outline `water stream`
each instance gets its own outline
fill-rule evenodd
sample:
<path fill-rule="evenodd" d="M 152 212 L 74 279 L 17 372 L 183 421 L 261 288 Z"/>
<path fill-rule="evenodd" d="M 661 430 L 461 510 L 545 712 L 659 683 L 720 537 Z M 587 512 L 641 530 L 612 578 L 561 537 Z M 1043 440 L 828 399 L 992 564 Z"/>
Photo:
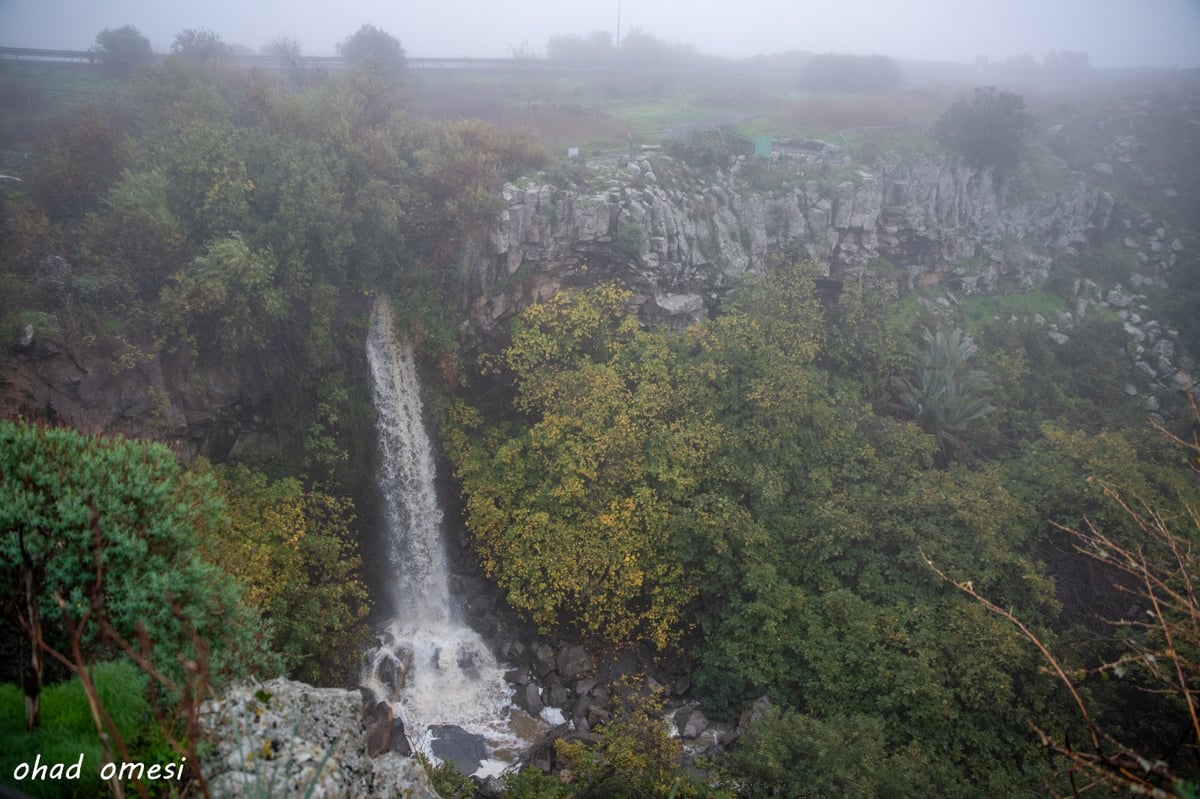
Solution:
<path fill-rule="evenodd" d="M 435 470 L 430 441 L 423 423 L 419 386 L 410 345 L 396 338 L 390 302 L 382 296 L 374 300 L 366 349 L 372 378 L 381 460 L 378 483 L 386 504 L 387 550 L 393 617 L 382 634 L 362 683 L 377 699 L 391 704 L 394 716 L 401 718 L 415 749 L 435 757 L 435 738 L 444 733 L 444 725 L 453 725 L 482 738 L 488 754 L 477 773 L 493 773 L 504 767 L 523 742 L 511 729 L 511 690 L 503 678 L 503 671 L 480 635 L 465 623 L 449 591 L 449 571 L 442 529 L 442 515 L 435 489 Z"/>

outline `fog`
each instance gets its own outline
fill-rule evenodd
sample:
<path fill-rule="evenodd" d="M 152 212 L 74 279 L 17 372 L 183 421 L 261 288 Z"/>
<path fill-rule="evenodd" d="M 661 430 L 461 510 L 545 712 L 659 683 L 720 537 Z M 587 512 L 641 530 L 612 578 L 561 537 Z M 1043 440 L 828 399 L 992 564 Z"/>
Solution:
<path fill-rule="evenodd" d="M 1085 51 L 1095 67 L 1200 67 L 1200 0 L 954 0 L 864 0 L 842 3 L 797 2 L 789 0 L 443 0 L 422 3 L 391 0 L 209 0 L 184 3 L 173 0 L 0 0 L 0 45 L 76 49 L 90 48 L 98 31 L 131 23 L 149 38 L 156 51 L 167 51 L 177 32 L 185 28 L 212 29 L 227 42 L 257 49 L 285 35 L 298 41 L 308 55 L 333 55 L 337 44 L 367 22 L 397 36 L 411 56 L 505 57 L 520 49 L 540 53 L 551 35 L 608 30 L 625 32 L 637 27 L 664 40 L 689 44 L 706 53 L 734 57 L 793 50 L 887 55 L 904 59 L 973 62 L 981 55 L 995 61 L 1028 54 L 1039 59 L 1056 50 Z"/>

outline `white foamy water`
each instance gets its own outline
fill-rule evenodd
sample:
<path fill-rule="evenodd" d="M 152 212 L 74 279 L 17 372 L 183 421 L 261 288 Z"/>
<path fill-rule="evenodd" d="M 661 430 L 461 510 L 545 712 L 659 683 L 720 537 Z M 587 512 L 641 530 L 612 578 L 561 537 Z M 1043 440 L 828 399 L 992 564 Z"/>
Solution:
<path fill-rule="evenodd" d="M 383 632 L 362 683 L 381 701 L 390 702 L 394 715 L 402 719 L 414 747 L 432 757 L 430 726 L 455 725 L 484 738 L 489 755 L 479 772 L 498 773 L 524 742 L 510 730 L 511 694 L 502 669 L 480 636 L 459 617 L 449 591 L 449 572 L 442 530 L 442 514 L 436 497 L 434 458 L 422 419 L 422 408 L 411 346 L 395 337 L 390 301 L 380 296 L 373 304 L 366 350 L 372 376 L 381 458 L 378 482 L 386 503 L 389 568 L 394 616 Z"/>

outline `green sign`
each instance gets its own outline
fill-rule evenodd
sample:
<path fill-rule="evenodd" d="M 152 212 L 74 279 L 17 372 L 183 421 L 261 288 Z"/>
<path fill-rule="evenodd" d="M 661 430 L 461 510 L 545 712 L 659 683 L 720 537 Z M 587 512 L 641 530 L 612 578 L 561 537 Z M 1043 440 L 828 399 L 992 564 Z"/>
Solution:
<path fill-rule="evenodd" d="M 756 139 L 754 156 L 768 157 L 772 151 L 773 141 L 771 136 L 758 136 Z"/>

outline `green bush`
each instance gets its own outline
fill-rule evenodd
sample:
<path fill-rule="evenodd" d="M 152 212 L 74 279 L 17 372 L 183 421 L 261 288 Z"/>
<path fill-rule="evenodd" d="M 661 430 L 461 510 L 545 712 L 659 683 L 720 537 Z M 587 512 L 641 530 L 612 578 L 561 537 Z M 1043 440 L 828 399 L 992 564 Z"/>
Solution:
<path fill-rule="evenodd" d="M 415 757 L 425 770 L 436 793 L 442 799 L 471 799 L 475 794 L 475 785 L 471 777 L 459 773 L 453 761 L 445 761 L 435 764 L 423 754 L 418 752 Z"/>
<path fill-rule="evenodd" d="M 395 75 L 405 67 L 405 51 L 398 39 L 375 26 L 368 24 L 363 26 L 351 36 L 338 45 L 338 53 L 348 63 L 355 66 L 371 66 L 382 71 L 386 74 Z"/>
<path fill-rule="evenodd" d="M 792 711 L 771 707 L 757 721 L 725 763 L 728 775 L 738 784 L 744 797 L 787 797 L 797 799 L 834 796 L 851 797 L 902 795 L 905 787 L 902 775 L 894 769 L 887 754 L 882 720 L 877 716 L 855 715 L 823 720 Z"/>
<path fill-rule="evenodd" d="M 567 799 L 573 796 L 572 788 L 558 778 L 533 767 L 527 767 L 517 772 L 506 775 L 504 781 L 507 799 Z"/>
<path fill-rule="evenodd" d="M 214 674 L 231 671 L 241 676 L 259 669 L 276 672 L 280 660 L 260 646 L 267 629 L 260 617 L 243 603 L 239 588 L 232 579 L 199 556 L 196 533 L 221 526 L 223 510 L 212 480 L 182 472 L 175 455 L 165 447 L 118 437 L 86 436 L 72 430 L 0 421 L 0 597 L 23 597 L 27 578 L 32 580 L 45 645 L 70 653 L 71 628 L 78 624 L 85 663 L 104 656 L 115 634 L 132 643 L 147 635 L 150 661 L 170 678 L 180 679 L 185 661 L 197 660 L 205 649 Z"/>
<path fill-rule="evenodd" d="M 150 42 L 137 28 L 131 25 L 126 25 L 115 29 L 105 29 L 96 35 L 96 45 L 92 50 L 104 66 L 106 71 L 113 75 L 128 75 L 140 66 L 149 62 L 153 55 Z"/>
<path fill-rule="evenodd" d="M 628 224 L 620 229 L 616 238 L 616 245 L 619 251 L 630 258 L 639 254 L 646 240 L 646 230 L 639 224 Z"/>
<path fill-rule="evenodd" d="M 1033 118 L 1025 112 L 1023 98 L 1011 92 L 991 87 L 976 87 L 972 101 L 958 100 L 940 117 L 934 131 L 938 139 L 961 153 L 970 165 L 982 168 L 993 168 L 999 181 L 1015 169 L 1026 151 L 1026 138 L 1033 125 Z"/>

